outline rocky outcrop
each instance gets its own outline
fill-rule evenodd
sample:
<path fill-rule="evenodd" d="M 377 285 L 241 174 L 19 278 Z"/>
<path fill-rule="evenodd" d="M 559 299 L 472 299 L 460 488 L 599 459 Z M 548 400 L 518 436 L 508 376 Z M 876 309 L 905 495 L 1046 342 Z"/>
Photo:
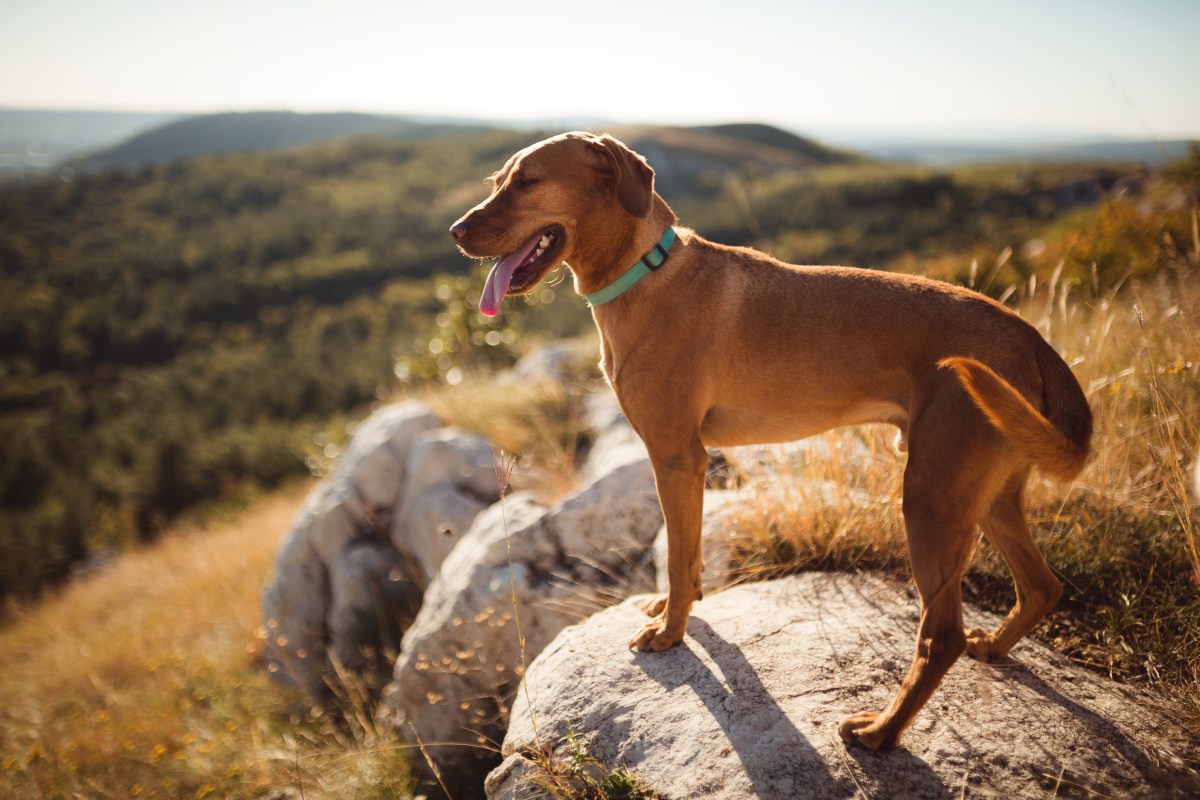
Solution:
<path fill-rule="evenodd" d="M 1184 766 L 1200 748 L 1135 691 L 1109 683 L 1028 640 L 1007 661 L 989 665 L 961 659 L 896 750 L 886 755 L 843 746 L 835 727 L 841 716 L 889 703 L 910 664 L 917 619 L 917 598 L 902 584 L 867 575 L 813 574 L 742 586 L 738 550 L 781 492 L 802 506 L 880 501 L 851 495 L 804 466 L 807 458 L 862 458 L 852 443 L 831 454 L 829 440 L 727 451 L 711 471 L 704 521 L 705 590 L 682 645 L 660 654 L 629 653 L 628 638 L 644 622 L 635 593 L 666 588 L 662 518 L 646 451 L 607 392 L 588 399 L 584 423 L 595 435 L 578 470 L 578 491 L 551 506 L 519 491 L 500 500 L 493 450 L 485 440 L 447 427 L 416 403 L 384 407 L 359 427 L 337 470 L 314 491 L 290 528 L 263 601 L 268 669 L 322 703 L 343 675 L 358 675 L 374 687 L 389 679 L 378 716 L 406 744 L 421 747 L 417 771 L 429 761 L 456 799 L 487 793 L 494 798 L 539 797 L 540 771 L 570 735 L 587 737 L 590 755 L 609 768 L 624 767 L 664 797 L 1000 797 L 1085 796 L 1182 797 L 1200 794 L 1200 780 Z M 529 363 L 523 380 L 552 380 L 571 354 L 555 351 Z M 999 620 L 967 608 L 967 625 L 994 626 Z"/>
<path fill-rule="evenodd" d="M 480 511 L 498 497 L 491 446 L 482 438 L 446 427 L 420 403 L 402 403 L 381 408 L 358 427 L 336 470 L 310 494 L 285 538 L 263 600 L 266 665 L 273 677 L 302 689 L 315 704 L 325 702 L 342 676 L 351 675 L 371 684 L 388 675 L 403 632 L 419 609 L 424 591 L 441 562 Z"/>
<path fill-rule="evenodd" d="M 506 729 L 509 710 L 524 668 L 562 629 L 636 592 L 652 589 L 649 547 L 663 521 L 646 452 L 626 425 L 613 418 L 582 469 L 586 484 L 578 492 L 549 508 L 518 492 L 482 513 L 445 561 L 426 593 L 423 606 L 405 635 L 392 682 L 386 689 L 380 716 L 406 743 L 423 745 L 455 797 L 475 797 L 488 770 L 498 763 L 497 749 Z"/>
<path fill-rule="evenodd" d="M 905 585 L 875 577 L 844 574 L 807 574 L 772 582 L 738 586 L 698 602 L 682 645 L 662 653 L 630 653 L 625 642 L 644 619 L 635 597 L 561 633 L 530 667 L 503 744 L 504 763 L 487 778 L 487 795 L 494 799 L 539 797 L 539 766 L 528 756 L 560 746 L 571 732 L 588 737 L 590 754 L 609 768 L 624 766 L 650 788 L 669 798 L 994 797 L 1186 797 L 1200 790 L 1200 783 L 1179 755 L 1200 756 L 1185 732 L 1154 712 L 1143 696 L 1079 668 L 1041 645 L 1024 640 L 1008 660 L 988 665 L 964 658 L 956 664 L 895 752 L 879 753 L 844 746 L 836 731 L 837 720 L 853 712 L 885 707 L 908 669 L 917 623 L 917 601 Z M 995 626 L 999 619 L 968 608 L 968 625 Z"/>

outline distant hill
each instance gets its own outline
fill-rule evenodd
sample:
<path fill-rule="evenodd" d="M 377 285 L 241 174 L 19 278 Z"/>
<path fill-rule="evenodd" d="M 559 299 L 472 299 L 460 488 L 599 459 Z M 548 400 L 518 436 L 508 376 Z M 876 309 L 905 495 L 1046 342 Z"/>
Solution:
<path fill-rule="evenodd" d="M 767 170 L 803 168 L 860 159 L 854 152 L 873 159 L 944 166 L 989 163 L 1139 163 L 1155 166 L 1186 156 L 1188 141 L 1075 141 L 1053 135 L 987 140 L 859 132 L 838 129 L 818 130 L 816 136 L 833 147 L 781 128 L 755 123 L 735 123 L 686 128 L 621 125 L 597 118 L 485 120 L 481 119 L 358 113 L 302 113 L 271 111 L 201 115 L 91 111 L 55 111 L 0 108 L 0 184 L 29 179 L 66 165 L 88 173 L 111 167 L 130 169 L 211 153 L 264 151 L 362 135 L 415 139 L 494 129 L 553 132 L 576 129 L 613 132 L 650 158 L 659 168 L 661 186 L 669 193 L 697 186 L 679 176 L 751 165 Z"/>
<path fill-rule="evenodd" d="M 208 115 L 178 120 L 136 136 L 120 144 L 70 163 L 84 173 L 110 168 L 134 169 L 149 164 L 165 163 L 202 154 L 265 151 L 367 135 L 416 140 L 487 130 L 485 123 L 352 113 L 303 114 L 290 112 L 255 112 Z M 714 173 L 736 171 L 749 167 L 764 172 L 801 169 L 860 159 L 855 155 L 827 147 L 787 131 L 764 124 L 733 124 L 687 128 L 644 126 L 608 126 L 598 122 L 595 131 L 609 130 L 652 161 L 659 173 L 659 187 L 666 195 L 677 195 L 692 190 Z M 558 133 L 559 127 L 543 123 L 545 134 Z"/>
<path fill-rule="evenodd" d="M 732 124 L 715 126 L 685 127 L 620 126 L 610 129 L 611 133 L 646 158 L 655 167 L 659 191 L 669 198 L 697 190 L 715 174 L 739 173 L 746 170 L 756 173 L 801 170 L 833 164 L 863 161 L 861 156 L 827 147 L 816 142 L 772 126 L 761 124 Z"/>
<path fill-rule="evenodd" d="M 696 128 L 700 131 L 708 131 L 756 142 L 762 145 L 778 148 L 798 154 L 812 163 L 824 164 L 841 162 L 855 157 L 848 151 L 830 148 L 813 140 L 771 125 L 759 123 L 733 123 Z"/>
<path fill-rule="evenodd" d="M 320 141 L 365 135 L 426 139 L 450 133 L 482 130 L 483 126 L 423 122 L 404 117 L 355 113 L 320 113 L 306 114 L 282 111 L 264 111 L 207 115 L 183 119 L 141 134 L 110 148 L 73 162 L 71 166 L 82 171 L 93 172 L 108 168 L 137 168 L 146 164 L 165 163 L 201 154 L 261 151 L 292 147 Z"/>

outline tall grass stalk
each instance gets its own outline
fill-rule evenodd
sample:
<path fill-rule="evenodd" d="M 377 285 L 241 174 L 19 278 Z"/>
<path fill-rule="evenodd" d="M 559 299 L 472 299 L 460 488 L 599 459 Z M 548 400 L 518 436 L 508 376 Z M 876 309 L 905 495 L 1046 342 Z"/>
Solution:
<path fill-rule="evenodd" d="M 510 602 L 512 606 L 519 653 L 518 677 L 520 682 L 520 690 L 524 691 L 535 739 L 540 745 L 535 706 L 529 694 L 527 678 L 526 641 L 521 624 L 512 559 L 511 542 L 508 528 L 505 501 L 512 472 L 515 466 L 515 459 L 509 455 L 500 452 L 496 457 L 496 466 L 497 486 L 500 499 L 502 522 L 504 530 L 510 587 Z"/>

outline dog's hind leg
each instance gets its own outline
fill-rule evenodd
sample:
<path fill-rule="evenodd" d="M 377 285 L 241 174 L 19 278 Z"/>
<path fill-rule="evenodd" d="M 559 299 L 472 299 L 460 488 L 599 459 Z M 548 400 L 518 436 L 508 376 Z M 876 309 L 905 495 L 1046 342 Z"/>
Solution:
<path fill-rule="evenodd" d="M 967 630 L 967 651 L 971 656 L 984 660 L 1003 657 L 1027 633 L 1034 628 L 1062 596 L 1062 587 L 1033 541 L 1023 510 L 1022 496 L 1028 472 L 1024 470 L 1013 478 L 993 503 L 982 523 L 984 533 L 1000 553 L 1012 574 L 1016 591 L 1016 603 L 994 633 L 978 628 Z"/>
<path fill-rule="evenodd" d="M 871 749 L 888 749 L 896 745 L 900 736 L 939 685 L 943 677 L 967 647 L 962 618 L 961 578 L 975 543 L 977 524 L 1005 479 L 1005 458 L 997 457 L 1000 435 L 991 428 L 958 387 L 944 384 L 910 431 L 910 455 L 905 474 L 903 507 L 912 573 L 922 603 L 914 660 L 892 703 L 883 712 L 862 712 L 844 719 L 838 729 L 846 744 L 859 743 Z"/>
<path fill-rule="evenodd" d="M 951 521 L 926 513 L 909 513 L 906 508 L 905 516 L 914 578 L 921 601 L 921 609 L 915 656 L 907 676 L 889 707 L 881 712 L 861 712 L 843 720 L 838 730 L 846 744 L 857 742 L 871 749 L 889 749 L 895 746 L 901 734 L 936 689 L 945 674 L 963 652 L 966 645 L 962 619 L 961 583 L 963 570 L 972 548 L 974 524 L 964 520 Z M 937 549 L 936 555 L 930 552 L 931 547 Z M 932 545 L 919 544 L 923 539 Z"/>

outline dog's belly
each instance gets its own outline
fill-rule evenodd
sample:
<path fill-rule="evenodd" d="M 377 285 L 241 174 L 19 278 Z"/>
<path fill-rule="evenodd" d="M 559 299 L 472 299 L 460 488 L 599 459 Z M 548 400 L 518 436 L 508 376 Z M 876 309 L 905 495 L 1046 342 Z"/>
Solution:
<path fill-rule="evenodd" d="M 907 412 L 899 403 L 888 400 L 863 400 L 849 407 L 841 408 L 790 407 L 783 402 L 770 408 L 714 407 L 705 416 L 700 429 L 702 442 L 709 447 L 727 447 L 788 442 L 799 440 L 838 427 L 861 424 L 884 423 L 896 425 L 904 433 L 907 429 Z"/>

